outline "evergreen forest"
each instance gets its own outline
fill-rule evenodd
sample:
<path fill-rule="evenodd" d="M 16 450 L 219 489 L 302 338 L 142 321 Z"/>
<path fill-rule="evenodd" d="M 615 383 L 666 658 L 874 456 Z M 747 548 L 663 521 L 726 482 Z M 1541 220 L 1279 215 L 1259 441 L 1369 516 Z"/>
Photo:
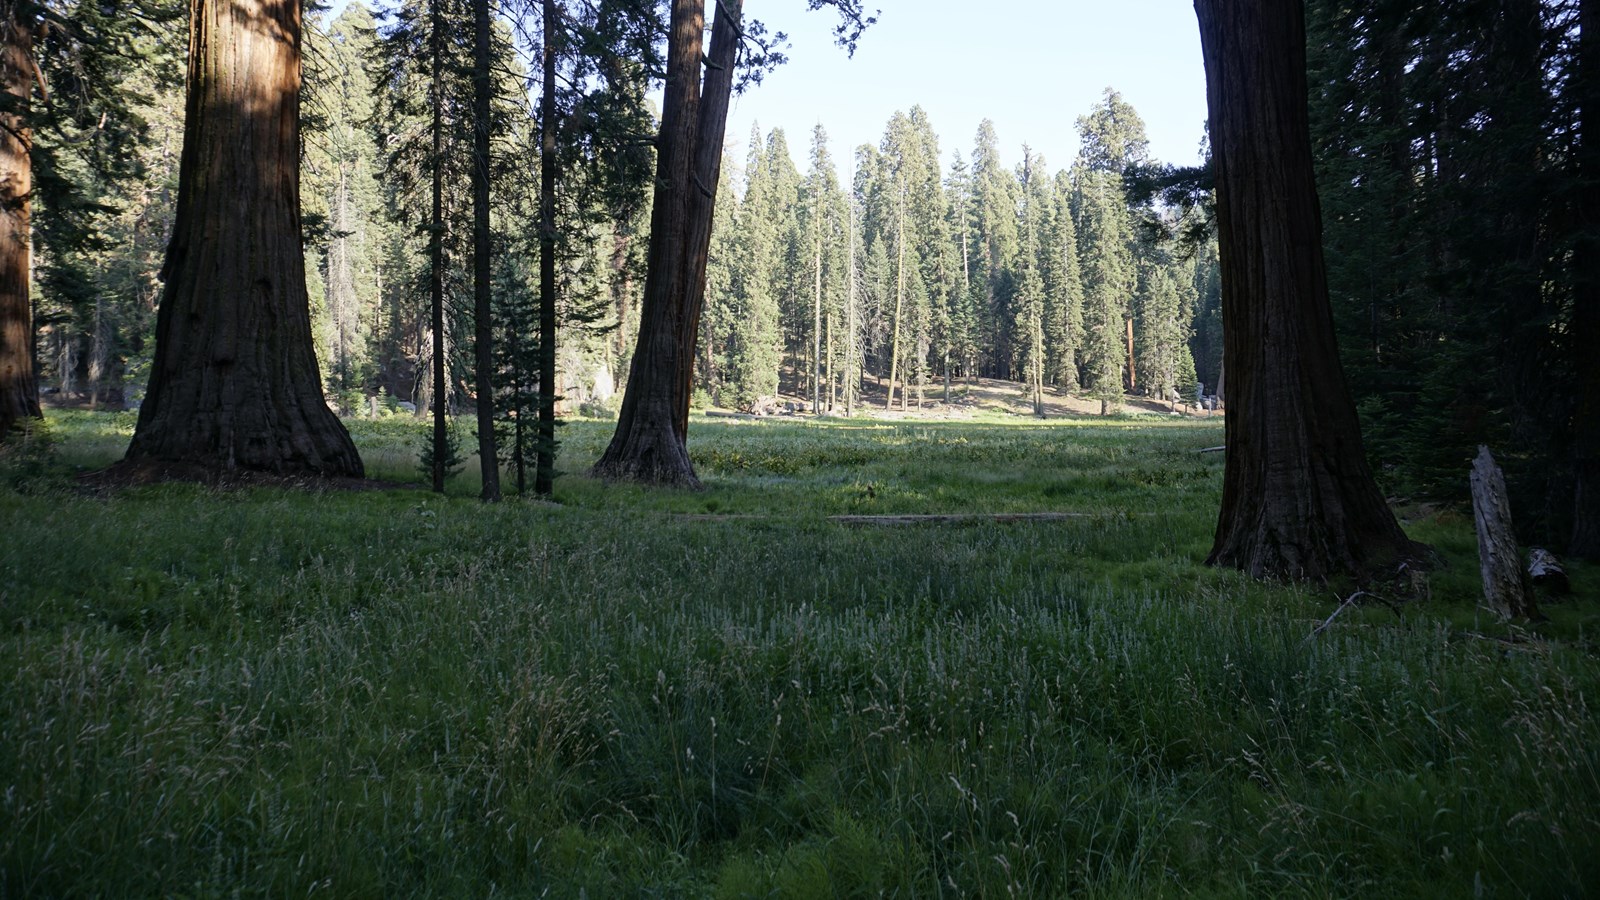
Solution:
<path fill-rule="evenodd" d="M 1040 88 L 1039 115 L 1075 126 L 1076 156 L 1051 160 L 989 118 L 934 122 L 912 83 L 875 142 L 843 147 L 823 119 L 805 133 L 728 126 L 730 105 L 805 50 L 757 19 L 776 4 L 691 0 L 0 0 L 0 898 L 43 896 L 1238 896 L 1587 896 L 1600 869 L 1600 326 L 1600 1 L 1405 4 L 1378 0 L 1199 0 L 1174 6 L 1201 46 L 1208 112 L 1189 159 L 1157 159 L 1142 113 L 1114 85 L 1072 110 Z M 897 19 L 856 0 L 805 0 L 848 57 L 893 37 Z"/>

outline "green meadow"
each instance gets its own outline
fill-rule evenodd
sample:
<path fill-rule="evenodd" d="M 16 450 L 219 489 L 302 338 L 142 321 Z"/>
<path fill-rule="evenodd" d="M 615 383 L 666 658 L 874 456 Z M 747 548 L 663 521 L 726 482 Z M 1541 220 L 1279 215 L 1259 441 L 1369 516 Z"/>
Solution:
<path fill-rule="evenodd" d="M 74 475 L 118 458 L 134 425 L 126 414 L 53 413 L 54 447 L 7 451 L 0 478 L 0 897 L 877 897 L 1582 897 L 1600 885 L 1599 572 L 1573 566 L 1575 593 L 1538 625 L 1502 624 L 1480 609 L 1471 511 L 1402 506 L 1410 533 L 1440 551 L 1425 594 L 1340 606 L 1348 585 L 1268 585 L 1204 566 L 1222 482 L 1221 421 L 1151 416 L 1065 421 L 692 421 L 689 447 L 707 490 L 691 493 L 602 484 L 583 477 L 614 424 L 580 420 L 564 428 L 556 502 L 479 503 L 471 466 L 439 497 L 417 484 L 415 420 L 351 421 L 372 478 L 409 484 L 365 492 L 164 484 L 91 492 Z M 993 514 L 997 517 L 855 525 L 831 517 Z"/>

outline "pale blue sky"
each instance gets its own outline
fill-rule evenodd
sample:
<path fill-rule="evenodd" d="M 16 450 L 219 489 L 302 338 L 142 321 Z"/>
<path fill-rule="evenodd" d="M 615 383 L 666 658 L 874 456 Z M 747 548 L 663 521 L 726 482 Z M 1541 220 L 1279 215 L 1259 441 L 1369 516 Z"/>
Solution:
<path fill-rule="evenodd" d="M 979 122 L 985 117 L 994 120 L 1006 165 L 1019 163 L 1024 142 L 1043 154 L 1052 168 L 1068 167 L 1078 151 L 1074 121 L 1099 100 L 1106 86 L 1116 88 L 1145 120 L 1155 158 L 1180 165 L 1195 162 L 1206 116 L 1203 72 L 1195 17 L 1190 0 L 949 0 L 865 0 L 869 9 L 881 9 L 880 22 L 865 33 L 853 60 L 833 44 L 831 30 L 838 17 L 830 10 L 807 12 L 805 0 L 748 0 L 745 12 L 790 37 L 789 62 L 733 102 L 726 146 L 742 162 L 752 124 L 784 128 L 797 165 L 805 169 L 812 127 L 820 121 L 830 134 L 830 151 L 845 178 L 856 145 L 879 142 L 891 113 L 920 104 L 930 115 L 947 166 L 953 149 L 968 157 Z M 336 12 L 349 0 L 333 0 Z"/>
<path fill-rule="evenodd" d="M 993 119 L 1007 165 L 1019 163 L 1024 142 L 1043 154 L 1053 169 L 1069 166 L 1078 150 L 1075 120 L 1099 100 L 1106 86 L 1116 88 L 1146 122 L 1154 157 L 1182 165 L 1196 161 L 1206 113 L 1203 67 L 1193 6 L 1188 0 L 994 0 L 866 0 L 869 8 L 882 8 L 879 23 L 864 34 L 854 60 L 832 44 L 830 30 L 837 17 L 829 10 L 807 13 L 804 0 L 748 0 L 746 13 L 791 36 L 790 62 L 734 102 L 728 133 L 729 147 L 743 159 L 752 122 L 783 129 L 803 169 L 812 127 L 820 120 L 827 129 L 834 159 L 843 174 L 857 144 L 878 143 L 891 113 L 920 104 L 930 115 L 947 165 L 954 148 L 967 158 L 980 120 Z"/>

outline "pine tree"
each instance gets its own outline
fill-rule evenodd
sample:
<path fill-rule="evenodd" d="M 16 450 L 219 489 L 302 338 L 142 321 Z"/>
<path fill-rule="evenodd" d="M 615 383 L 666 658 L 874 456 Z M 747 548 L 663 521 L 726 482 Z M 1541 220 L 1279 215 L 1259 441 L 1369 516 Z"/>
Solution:
<path fill-rule="evenodd" d="M 1152 397 L 1174 403 L 1182 384 L 1191 383 L 1186 370 L 1192 371 L 1192 360 L 1185 365 L 1189 329 L 1185 306 L 1181 298 L 1171 261 L 1159 260 L 1149 268 L 1139 298 L 1138 320 L 1140 329 L 1138 344 L 1142 356 L 1139 367 L 1146 375 L 1146 386 Z"/>
<path fill-rule="evenodd" d="M 1104 90 L 1103 100 L 1086 115 L 1078 117 L 1076 125 L 1082 139 L 1080 164 L 1093 171 L 1123 174 L 1128 168 L 1145 164 L 1149 158 L 1146 131 L 1142 119 L 1117 91 L 1109 87 Z"/>
<path fill-rule="evenodd" d="M 1041 273 L 1042 241 L 1040 235 L 1051 227 L 1050 182 L 1044 172 L 1044 160 L 1024 145 L 1024 162 L 1018 172 L 1022 205 L 1019 211 L 1019 241 L 1017 257 L 1012 266 L 1018 276 L 1013 300 L 1014 332 L 1018 337 L 1016 368 L 1024 375 L 1035 416 L 1044 417 L 1043 389 L 1047 364 L 1045 327 L 1046 317 L 1045 283 Z"/>
<path fill-rule="evenodd" d="M 1051 214 L 1040 248 L 1040 268 L 1044 283 L 1047 363 L 1046 378 L 1065 391 L 1076 391 L 1079 386 L 1078 357 L 1084 342 L 1084 291 L 1082 273 L 1078 255 L 1078 239 L 1071 212 L 1071 177 L 1064 169 L 1052 179 Z"/>
<path fill-rule="evenodd" d="M 39 416 L 38 379 L 54 371 L 59 387 L 69 394 L 86 381 L 91 403 L 96 403 L 120 380 L 121 358 L 142 336 L 149 309 L 127 301 L 126 284 L 116 284 L 115 258 L 128 245 L 115 242 L 125 215 L 140 197 L 134 185 L 147 174 L 151 89 L 171 90 L 182 38 L 175 26 L 185 7 L 177 0 L 108 0 L 102 3 L 10 2 L 0 8 L 0 174 L 0 440 L 17 420 Z M 35 328 L 48 323 L 52 346 L 39 348 Z M 43 370 L 35 370 L 36 356 L 42 356 Z"/>
<path fill-rule="evenodd" d="M 973 236 L 970 225 L 973 209 L 973 187 L 971 174 L 959 151 L 955 151 L 945 185 L 945 194 L 948 199 L 949 219 L 946 227 L 949 234 L 952 259 L 960 268 L 952 286 L 949 304 L 947 346 L 950 357 L 945 360 L 946 378 L 946 403 L 952 402 L 949 393 L 949 377 L 952 366 L 958 368 L 969 378 L 975 377 L 978 357 L 978 302 L 972 279 L 972 264 Z"/>
<path fill-rule="evenodd" d="M 813 406 L 817 413 L 832 407 L 837 381 L 835 377 L 838 359 L 832 338 L 839 329 L 843 306 L 844 262 L 841 258 L 846 230 L 844 201 L 836 169 L 828 151 L 826 130 L 819 124 L 813 131 L 809 170 L 800 190 L 799 224 L 805 241 L 811 280 L 812 320 L 809 331 L 811 348 L 809 377 Z"/>
<path fill-rule="evenodd" d="M 972 260 L 972 280 L 982 292 L 977 326 L 989 351 L 983 367 L 992 377 L 1006 378 L 1011 375 L 1014 339 L 1011 330 L 1014 317 L 1007 304 L 1012 292 L 1010 262 L 1016 258 L 1018 237 L 1015 224 L 1017 207 L 1015 179 L 1000 164 L 997 139 L 992 121 L 984 120 L 979 127 L 972 156 L 973 198 L 973 216 L 971 226 L 976 251 Z"/>
<path fill-rule="evenodd" d="M 763 140 L 758 127 L 752 130 L 744 200 L 738 209 L 732 283 L 734 327 L 729 344 L 726 378 L 735 407 L 747 410 L 778 393 L 783 340 L 781 335 L 780 280 L 786 273 L 782 241 L 793 229 L 795 186 L 789 175 L 793 169 L 780 133 L 774 131 L 774 139 Z M 773 161 L 773 149 L 782 149 L 785 159 Z"/>
<path fill-rule="evenodd" d="M 1082 349 L 1084 387 L 1091 397 L 1100 400 L 1103 415 L 1120 402 L 1123 391 L 1122 373 L 1126 362 L 1125 324 L 1135 279 L 1127 212 L 1122 200 L 1120 177 L 1113 173 L 1080 168 L 1076 173 L 1076 205 L 1081 211 L 1082 225 L 1078 233 L 1084 292 L 1084 341 Z"/>

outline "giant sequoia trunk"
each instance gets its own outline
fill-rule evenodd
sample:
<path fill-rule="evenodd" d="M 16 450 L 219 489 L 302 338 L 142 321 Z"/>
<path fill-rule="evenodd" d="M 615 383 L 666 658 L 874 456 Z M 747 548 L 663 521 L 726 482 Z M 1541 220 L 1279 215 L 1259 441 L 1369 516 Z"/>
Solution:
<path fill-rule="evenodd" d="M 301 240 L 298 115 L 301 63 L 301 12 L 299 0 L 192 0 L 185 130 L 176 218 L 164 268 L 165 286 L 158 315 L 154 369 L 127 459 L 176 461 L 231 470 L 259 470 L 283 474 L 362 475 L 362 463 L 344 427 L 326 406 L 314 356 Z"/>
<path fill-rule="evenodd" d="M 1582 180 L 1578 198 L 1577 240 L 1573 256 L 1574 278 L 1574 311 L 1571 340 L 1577 367 L 1579 399 L 1574 421 L 1574 527 L 1568 552 L 1576 557 L 1600 561 L 1600 354 L 1595 351 L 1600 345 L 1600 124 L 1594 120 L 1600 113 L 1600 0 L 1583 0 L 1580 9 L 1580 42 L 1575 92 L 1583 115 L 1578 155 L 1579 175 Z"/>
<path fill-rule="evenodd" d="M 637 341 L 616 433 L 593 473 L 600 477 L 697 488 L 699 484 L 688 455 L 686 441 L 694 354 L 704 297 L 707 259 L 729 102 L 737 53 L 742 0 L 719 1 L 703 88 L 700 73 L 704 25 L 704 0 L 672 0 L 668 69 L 658 146 L 658 163 L 645 286 Z"/>
<path fill-rule="evenodd" d="M 4 105 L 0 109 L 0 440 L 20 419 L 41 416 L 33 358 L 33 332 L 29 286 L 30 197 L 32 192 L 31 137 L 26 114 L 34 84 L 32 56 L 33 31 L 17 1 L 0 1 L 0 89 L 4 94 Z"/>
<path fill-rule="evenodd" d="M 1221 511 L 1209 564 L 1241 568 L 1257 577 L 1320 578 L 1349 573 L 1361 578 L 1419 550 L 1405 537 L 1374 481 L 1365 458 L 1356 414 L 1338 358 L 1326 281 L 1308 124 L 1304 12 L 1299 0 L 1195 0 L 1205 64 L 1216 181 L 1226 370 L 1230 379 L 1226 429 L 1227 455 Z"/>

